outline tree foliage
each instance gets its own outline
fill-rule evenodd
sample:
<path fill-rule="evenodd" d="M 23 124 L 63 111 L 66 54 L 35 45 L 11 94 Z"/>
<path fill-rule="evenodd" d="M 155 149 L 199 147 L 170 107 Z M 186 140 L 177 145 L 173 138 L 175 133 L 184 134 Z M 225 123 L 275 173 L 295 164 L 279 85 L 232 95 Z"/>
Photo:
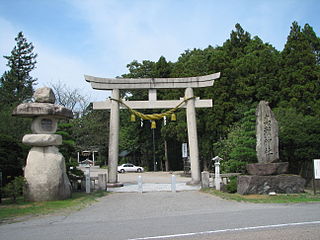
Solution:
<path fill-rule="evenodd" d="M 72 126 L 70 131 L 73 138 L 75 142 L 75 149 L 80 152 L 85 150 L 87 151 L 94 150 L 99 152 L 99 159 L 97 159 L 103 166 L 107 161 L 109 137 L 109 112 L 105 111 L 106 110 L 93 111 L 91 104 L 87 110 L 85 114 L 79 118 L 74 119 L 69 122 Z"/>
<path fill-rule="evenodd" d="M 226 173 L 231 172 L 245 172 L 245 165 L 248 163 L 252 163 L 257 161 L 255 146 L 256 148 L 255 124 L 255 109 L 252 109 L 246 112 L 245 111 L 243 118 L 239 121 L 233 124 L 226 138 L 220 140 L 214 143 L 214 153 L 224 159 L 221 163 L 221 171 Z"/>
<path fill-rule="evenodd" d="M 15 39 L 16 45 L 11 52 L 11 56 L 4 56 L 8 61 L 7 65 L 10 69 L 4 73 L 0 80 L 0 92 L 1 102 L 6 104 L 19 103 L 26 100 L 30 100 L 33 94 L 33 87 L 35 83 L 36 79 L 34 79 L 30 76 L 30 72 L 35 68 L 37 54 L 33 53 L 34 47 L 32 43 L 28 43 L 22 32 L 19 32 L 17 37 Z"/>
<path fill-rule="evenodd" d="M 293 107 L 306 114 L 319 114 L 319 109 L 320 87 L 319 82 L 320 74 L 319 61 L 320 39 L 315 34 L 312 28 L 307 23 L 302 30 L 296 21 L 291 25 L 291 29 L 284 49 L 281 53 L 281 69 L 278 76 L 280 89 L 279 94 L 281 105 L 286 106 Z"/>
<path fill-rule="evenodd" d="M 10 69 L 4 73 L 0 79 L 0 100 L 1 104 L 0 109 L 0 167 L 4 174 L 3 181 L 6 182 L 12 180 L 14 176 L 21 175 L 27 153 L 27 148 L 23 145 L 21 143 L 22 136 L 30 131 L 31 120 L 27 119 L 16 118 L 11 116 L 13 109 L 22 102 L 30 100 L 33 94 L 33 88 L 36 80 L 30 75 L 32 70 L 35 68 L 37 55 L 33 51 L 34 49 L 33 44 L 27 41 L 22 32 L 19 32 L 15 39 L 16 43 L 9 56 L 3 56 L 8 60 L 7 65 Z"/>
<path fill-rule="evenodd" d="M 320 120 L 319 116 L 305 115 L 294 108 L 278 108 L 274 110 L 279 122 L 280 158 L 282 161 L 286 161 L 290 163 L 289 167 L 291 172 L 302 175 L 307 178 L 311 178 L 312 160 L 319 157 L 320 141 Z"/>
<path fill-rule="evenodd" d="M 19 177 L 16 177 L 9 183 L 3 188 L 3 193 L 4 191 L 5 196 L 10 197 L 13 203 L 15 203 L 18 196 L 20 196 L 23 194 L 23 190 L 25 186 L 26 182 L 27 183 L 25 178 L 21 176 L 17 176 Z"/>
<path fill-rule="evenodd" d="M 8 182 L 13 179 L 14 176 L 18 176 L 22 174 L 23 173 L 22 168 L 23 168 L 25 164 L 25 160 L 28 150 L 28 148 L 22 144 L 20 139 L 18 140 L 11 136 L 0 134 L 0 170 L 2 171 L 3 175 L 3 180 L 4 184 Z"/>

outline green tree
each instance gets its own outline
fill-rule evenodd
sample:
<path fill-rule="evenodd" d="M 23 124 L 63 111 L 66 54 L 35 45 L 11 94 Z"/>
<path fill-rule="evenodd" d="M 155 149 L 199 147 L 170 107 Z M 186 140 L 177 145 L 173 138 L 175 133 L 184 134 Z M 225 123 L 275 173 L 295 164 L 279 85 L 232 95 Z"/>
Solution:
<path fill-rule="evenodd" d="M 11 70 L 6 71 L 0 79 L 0 99 L 2 103 L 10 104 L 20 102 L 31 99 L 33 92 L 33 86 L 35 83 L 36 79 L 34 79 L 30 76 L 30 72 L 35 68 L 37 54 L 33 53 L 34 47 L 32 43 L 28 43 L 22 32 L 19 32 L 17 37 L 15 39 L 16 45 L 11 52 L 11 56 L 4 56 L 8 61 L 7 65 Z"/>
<path fill-rule="evenodd" d="M 281 103 L 281 106 L 288 106 L 293 107 L 307 114 L 311 111 L 315 114 L 320 112 L 319 110 L 320 88 L 319 82 L 320 78 L 319 53 L 319 39 L 309 25 L 305 25 L 303 29 L 299 26 L 297 22 L 293 22 L 284 50 L 281 53 L 281 70 L 279 73 L 279 82 L 280 90 L 279 94 Z"/>
<path fill-rule="evenodd" d="M 238 22 L 235 26 L 235 32 L 233 29 L 230 35 L 230 39 L 227 40 L 223 45 L 223 46 L 226 50 L 231 58 L 238 58 L 244 55 L 246 46 L 251 42 L 251 37 L 250 33 L 249 33 L 243 29 L 239 23 Z"/>
<path fill-rule="evenodd" d="M 19 177 L 15 177 L 14 180 L 13 180 L 4 187 L 3 190 L 5 194 L 7 197 L 11 197 L 13 203 L 15 203 L 18 196 L 22 195 L 23 194 L 23 190 L 26 183 L 26 179 L 24 177 L 20 176 Z"/>
<path fill-rule="evenodd" d="M 143 125 L 141 126 L 140 119 L 137 119 L 135 123 L 129 122 L 130 116 L 127 111 L 121 111 L 120 136 L 120 150 L 128 150 L 134 153 L 136 159 L 134 160 L 137 164 L 139 163 L 149 169 L 153 169 L 153 131 L 155 135 L 155 147 L 156 161 L 161 162 L 164 154 L 163 139 L 161 136 L 161 121 L 157 121 L 157 129 L 150 129 L 150 122 L 146 120 L 143 121 Z M 129 73 L 121 76 L 128 78 L 145 78 L 168 77 L 171 71 L 171 63 L 168 63 L 164 57 L 160 57 L 158 62 L 146 61 L 142 61 L 142 63 L 135 61 L 127 65 Z M 126 97 L 129 100 L 148 100 L 148 92 L 145 88 L 140 90 L 132 90 L 123 92 L 121 95 Z M 138 110 L 146 114 L 150 114 L 162 111 L 158 109 L 150 109 L 146 110 Z M 158 91 L 158 99 L 161 99 L 165 92 L 166 91 Z"/>
<path fill-rule="evenodd" d="M 0 170 L 2 171 L 3 175 L 3 184 L 5 184 L 11 180 L 12 180 L 14 176 L 17 176 L 22 175 L 23 171 L 22 170 L 25 164 L 25 159 L 29 148 L 22 144 L 20 139 L 18 140 L 17 140 L 11 136 L 0 134 Z"/>
<path fill-rule="evenodd" d="M 281 160 L 289 163 L 290 172 L 292 173 L 299 174 L 309 179 L 311 178 L 312 160 L 319 157 L 320 141 L 320 121 L 319 117 L 307 115 L 305 115 L 293 108 L 278 108 L 273 110 L 279 123 L 279 133 L 280 155 Z"/>
<path fill-rule="evenodd" d="M 99 158 L 98 161 L 103 164 L 107 162 L 107 157 L 109 137 L 109 112 L 104 110 L 92 110 L 91 104 L 86 111 L 84 115 L 79 118 L 74 119 L 70 120 L 71 127 L 70 131 L 72 137 L 75 142 L 75 149 L 80 152 L 86 150 L 98 150 L 99 154 Z"/>
<path fill-rule="evenodd" d="M 37 54 L 33 53 L 34 48 L 31 42 L 29 44 L 21 31 L 16 38 L 16 45 L 11 52 L 11 56 L 4 56 L 8 61 L 7 65 L 10 69 L 4 73 L 0 79 L 0 100 L 1 104 L 0 109 L 0 143 L 1 157 L 0 164 L 5 176 L 4 181 L 7 181 L 6 176 L 11 176 L 13 177 L 22 174 L 22 170 L 27 152 L 25 147 L 20 143 L 23 135 L 30 131 L 30 120 L 12 117 L 11 115 L 14 107 L 24 101 L 27 101 L 31 99 L 33 92 L 33 86 L 36 80 L 31 77 L 30 73 L 35 67 Z"/>
<path fill-rule="evenodd" d="M 159 78 L 166 78 L 170 77 L 172 65 L 171 62 L 167 62 L 165 58 L 166 57 L 161 56 L 158 61 L 158 62 L 155 63 L 155 76 Z"/>
<path fill-rule="evenodd" d="M 255 109 L 252 109 L 246 112 L 245 111 L 243 118 L 232 126 L 226 138 L 220 140 L 214 144 L 214 150 L 215 154 L 222 158 L 221 167 L 222 172 L 240 172 L 244 173 L 246 164 L 256 162 L 257 160 L 255 146 L 256 146 L 255 127 L 255 123 L 256 119 L 255 114 Z"/>
<path fill-rule="evenodd" d="M 59 150 L 62 154 L 66 160 L 66 162 L 70 162 L 73 160 L 71 159 L 76 159 L 75 142 L 72 135 L 72 125 L 71 123 L 63 122 L 58 124 L 58 131 L 55 133 L 62 136 L 62 144 L 59 148 Z"/>

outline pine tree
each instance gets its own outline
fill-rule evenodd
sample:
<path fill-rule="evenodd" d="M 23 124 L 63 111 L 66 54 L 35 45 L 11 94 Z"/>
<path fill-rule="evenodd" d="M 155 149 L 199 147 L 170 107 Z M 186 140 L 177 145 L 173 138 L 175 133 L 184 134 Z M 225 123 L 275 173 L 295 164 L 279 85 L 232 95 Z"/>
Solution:
<path fill-rule="evenodd" d="M 161 56 L 158 61 L 155 65 L 155 69 L 156 73 L 155 73 L 157 78 L 166 78 L 170 77 L 171 69 L 171 63 L 169 63 L 167 62 L 165 57 Z"/>
<path fill-rule="evenodd" d="M 313 114 L 316 110 L 319 100 L 319 87 L 320 71 L 319 64 L 317 63 L 319 56 L 319 38 L 316 37 L 311 27 L 307 24 L 301 31 L 301 28 L 297 22 L 293 22 L 285 47 L 281 54 L 282 58 L 281 70 L 279 75 L 281 93 L 280 94 L 282 102 L 282 106 L 289 106 L 294 107 L 300 111 Z"/>
<path fill-rule="evenodd" d="M 36 80 L 30 76 L 30 72 L 35 68 L 37 54 L 33 53 L 34 47 L 32 43 L 28 43 L 22 32 L 19 32 L 15 39 L 16 45 L 11 52 L 11 56 L 4 56 L 8 61 L 7 65 L 11 70 L 6 71 L 0 79 L 0 99 L 2 103 L 10 104 L 23 101 L 28 100 L 32 97 L 33 91 L 33 86 Z"/>
<path fill-rule="evenodd" d="M 249 33 L 243 29 L 239 23 L 238 22 L 235 26 L 236 30 L 231 32 L 230 37 L 223 45 L 223 46 L 227 51 L 232 58 L 236 58 L 241 57 L 244 52 L 245 47 L 249 44 L 251 40 L 251 36 L 250 33 Z"/>

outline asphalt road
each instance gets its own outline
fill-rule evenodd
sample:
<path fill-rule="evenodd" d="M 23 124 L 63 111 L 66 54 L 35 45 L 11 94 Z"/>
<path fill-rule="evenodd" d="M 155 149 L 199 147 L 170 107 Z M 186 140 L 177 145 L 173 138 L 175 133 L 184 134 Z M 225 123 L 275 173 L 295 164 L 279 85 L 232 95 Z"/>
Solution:
<path fill-rule="evenodd" d="M 100 199 L 100 201 L 84 209 L 65 216 L 60 215 L 40 217 L 17 223 L 0 225 L 0 240 L 60 240 L 67 239 L 84 240 L 90 239 L 94 240 L 119 239 L 201 239 L 240 239 L 288 239 L 293 240 L 297 239 L 320 240 L 320 203 L 286 204 L 261 204 L 241 203 L 233 201 L 228 201 L 203 193 L 195 191 L 173 193 L 169 192 L 135 193 L 114 193 Z"/>

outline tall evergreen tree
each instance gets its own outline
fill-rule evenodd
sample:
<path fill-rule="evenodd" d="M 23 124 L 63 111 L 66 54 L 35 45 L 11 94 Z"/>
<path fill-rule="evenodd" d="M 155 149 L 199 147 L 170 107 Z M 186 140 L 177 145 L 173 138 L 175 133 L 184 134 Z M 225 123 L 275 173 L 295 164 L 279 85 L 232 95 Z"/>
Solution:
<path fill-rule="evenodd" d="M 315 112 L 318 107 L 320 90 L 319 84 L 320 76 L 320 69 L 317 61 L 319 50 L 319 38 L 316 37 L 311 27 L 307 24 L 302 30 L 297 22 L 293 22 L 285 47 L 281 54 L 281 69 L 279 77 L 280 87 L 280 99 L 282 102 L 282 106 L 291 106 L 305 113 Z"/>
<path fill-rule="evenodd" d="M 233 29 L 230 35 L 230 39 L 227 40 L 223 45 L 223 46 L 227 51 L 232 58 L 237 58 L 241 56 L 244 52 L 245 47 L 249 44 L 251 40 L 251 36 L 250 33 L 249 33 L 243 29 L 239 23 L 238 22 L 235 26 L 235 32 Z"/>
<path fill-rule="evenodd" d="M 22 136 L 30 130 L 30 120 L 26 119 L 16 118 L 11 116 L 13 108 L 18 104 L 31 98 L 33 94 L 33 86 L 36 80 L 31 77 L 30 73 L 35 67 L 37 54 L 33 53 L 33 47 L 32 43 L 28 43 L 22 32 L 19 32 L 15 39 L 16 45 L 11 52 L 11 56 L 3 56 L 8 60 L 7 65 L 10 69 L 4 73 L 0 79 L 0 142 L 2 159 L 0 159 L 0 167 L 3 172 L 3 181 L 11 180 L 6 176 L 15 176 L 21 174 L 24 163 L 23 159 L 25 159 L 28 150 L 20 144 Z"/>
<path fill-rule="evenodd" d="M 2 103 L 10 104 L 23 101 L 28 100 L 32 97 L 33 91 L 33 86 L 37 80 L 30 76 L 30 72 L 35 68 L 37 54 L 33 53 L 34 48 L 33 44 L 28 42 L 21 31 L 20 31 L 15 39 L 16 45 L 11 52 L 11 56 L 4 56 L 8 61 L 7 65 L 10 69 L 4 73 L 0 80 L 0 99 Z"/>
<path fill-rule="evenodd" d="M 167 62 L 165 57 L 161 56 L 158 61 L 155 65 L 155 71 L 156 77 L 161 78 L 166 78 L 170 77 L 171 71 L 171 65 L 170 61 L 169 63 Z"/>

